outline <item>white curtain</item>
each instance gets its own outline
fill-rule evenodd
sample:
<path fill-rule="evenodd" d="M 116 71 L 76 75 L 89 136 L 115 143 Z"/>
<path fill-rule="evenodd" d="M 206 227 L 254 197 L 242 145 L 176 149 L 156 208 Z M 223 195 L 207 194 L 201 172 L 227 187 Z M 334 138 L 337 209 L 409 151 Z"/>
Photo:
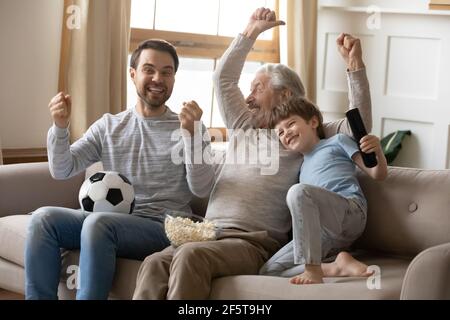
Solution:
<path fill-rule="evenodd" d="M 316 66 L 317 44 L 317 28 L 318 6 L 318 0 L 280 0 L 280 18 L 286 22 L 286 26 L 280 28 L 280 50 L 281 62 L 296 70 L 300 76 L 307 92 L 307 97 L 314 102 L 316 101 Z"/>
<path fill-rule="evenodd" d="M 130 32 L 130 22 L 131 0 L 65 0 L 65 11 L 61 51 L 60 76 L 60 90 L 66 92 L 72 96 L 72 109 L 70 130 L 72 141 L 81 137 L 91 124 L 107 112 L 115 114 L 126 109 L 127 78 L 128 74 L 127 66 Z M 68 28 L 66 22 L 70 15 L 80 13 L 79 28 Z M 69 6 L 74 6 L 79 12 L 72 11 Z"/>

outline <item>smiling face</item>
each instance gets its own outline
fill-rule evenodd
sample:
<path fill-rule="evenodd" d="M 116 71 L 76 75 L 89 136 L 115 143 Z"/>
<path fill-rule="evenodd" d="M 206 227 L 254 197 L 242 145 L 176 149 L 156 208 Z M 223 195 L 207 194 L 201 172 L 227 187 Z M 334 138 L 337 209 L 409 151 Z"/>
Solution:
<path fill-rule="evenodd" d="M 292 115 L 287 118 L 282 120 L 276 124 L 275 128 L 277 131 L 280 141 L 285 148 L 292 151 L 296 151 L 305 154 L 311 151 L 313 148 L 320 140 L 317 133 L 317 129 L 319 122 L 315 116 L 308 121 L 306 121 L 301 117 L 297 115 Z"/>
<path fill-rule="evenodd" d="M 148 108 L 153 111 L 164 108 L 165 107 L 165 103 L 170 97 L 174 86 L 175 78 L 175 66 L 173 58 L 169 53 L 152 49 L 146 49 L 141 52 L 139 59 L 139 62 L 136 69 L 130 67 L 130 75 L 136 87 L 137 94 L 139 98 L 138 103 L 144 108 Z"/>

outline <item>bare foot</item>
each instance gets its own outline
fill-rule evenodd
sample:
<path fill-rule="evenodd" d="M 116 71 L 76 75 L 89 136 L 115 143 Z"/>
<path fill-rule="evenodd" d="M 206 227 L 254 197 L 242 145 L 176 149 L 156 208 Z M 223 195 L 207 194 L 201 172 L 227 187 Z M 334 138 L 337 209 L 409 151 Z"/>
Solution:
<path fill-rule="evenodd" d="M 368 266 L 365 264 L 357 260 L 347 252 L 343 252 L 345 251 L 339 253 L 334 262 L 330 263 L 322 263 L 322 269 L 325 277 L 368 277 L 374 273 L 367 271 Z"/>
<path fill-rule="evenodd" d="M 312 284 L 323 283 L 323 279 L 324 273 L 323 275 L 322 269 L 320 265 L 306 265 L 305 267 L 305 271 L 301 274 L 294 277 L 290 279 L 290 283 L 295 284 Z"/>

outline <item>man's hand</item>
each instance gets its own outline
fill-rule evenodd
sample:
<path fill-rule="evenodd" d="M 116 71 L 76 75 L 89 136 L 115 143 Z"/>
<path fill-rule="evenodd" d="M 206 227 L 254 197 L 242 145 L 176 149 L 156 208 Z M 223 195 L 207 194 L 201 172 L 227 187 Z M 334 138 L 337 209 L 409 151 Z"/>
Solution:
<path fill-rule="evenodd" d="M 354 37 L 348 34 L 341 33 L 337 40 L 337 44 L 338 50 L 345 61 L 350 72 L 351 71 L 355 71 L 361 69 L 365 67 L 362 57 L 362 52 L 360 39 Z"/>
<path fill-rule="evenodd" d="M 184 102 L 181 111 L 179 115 L 179 119 L 181 123 L 180 128 L 186 130 L 192 135 L 190 136 L 194 136 L 195 122 L 200 120 L 203 113 L 201 109 L 195 101 L 191 101 L 189 102 Z"/>
<path fill-rule="evenodd" d="M 259 35 L 265 31 L 280 25 L 285 25 L 285 22 L 276 19 L 276 15 L 275 12 L 267 8 L 258 8 L 251 16 L 248 24 L 244 32 L 243 31 L 243 35 L 249 38 L 256 40 Z"/>
<path fill-rule="evenodd" d="M 70 95 L 67 95 L 61 92 L 54 97 L 53 97 L 49 104 L 50 113 L 53 120 L 56 126 L 60 128 L 68 128 L 69 122 L 71 111 L 71 99 Z"/>

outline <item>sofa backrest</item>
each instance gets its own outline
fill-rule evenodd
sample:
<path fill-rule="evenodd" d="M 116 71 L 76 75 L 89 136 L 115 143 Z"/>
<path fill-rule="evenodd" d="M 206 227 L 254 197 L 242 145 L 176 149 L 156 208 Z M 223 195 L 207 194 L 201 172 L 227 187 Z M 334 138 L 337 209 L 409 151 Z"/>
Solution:
<path fill-rule="evenodd" d="M 363 191 L 368 201 L 368 217 L 366 229 L 361 238 L 355 243 L 355 247 L 381 251 L 395 255 L 414 256 L 424 249 L 450 241 L 450 170 L 428 170 L 393 167 L 389 167 L 389 176 L 384 182 L 375 181 L 360 172 L 358 177 Z"/>
<path fill-rule="evenodd" d="M 72 208 L 79 208 L 78 192 L 81 185 L 84 180 L 84 175 L 80 174 L 68 180 L 54 180 L 50 174 L 47 161 L 40 163 L 27 163 L 4 165 L 0 165 L 0 217 L 11 215 L 24 214 L 28 213 L 42 206 L 58 206 Z"/>

